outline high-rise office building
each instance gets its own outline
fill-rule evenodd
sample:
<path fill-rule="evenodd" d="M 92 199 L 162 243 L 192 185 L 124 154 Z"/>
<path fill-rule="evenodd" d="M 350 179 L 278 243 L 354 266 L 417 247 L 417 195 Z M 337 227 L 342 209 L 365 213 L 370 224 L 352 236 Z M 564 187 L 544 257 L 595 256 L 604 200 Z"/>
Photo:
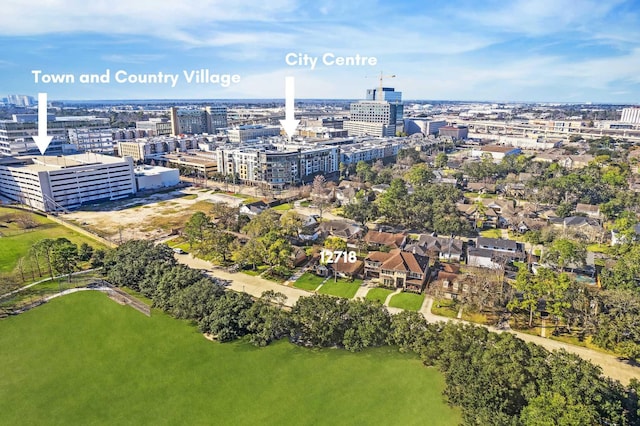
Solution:
<path fill-rule="evenodd" d="M 27 107 L 35 105 L 35 101 L 33 97 L 26 95 L 7 95 L 7 104 L 12 105 L 19 107 Z"/>
<path fill-rule="evenodd" d="M 397 131 L 402 129 L 403 106 L 401 102 L 401 92 L 397 92 L 392 88 L 367 89 L 367 99 L 350 104 L 351 120 L 344 123 L 344 128 L 348 130 L 350 136 L 375 136 L 386 137 L 395 136 Z"/>

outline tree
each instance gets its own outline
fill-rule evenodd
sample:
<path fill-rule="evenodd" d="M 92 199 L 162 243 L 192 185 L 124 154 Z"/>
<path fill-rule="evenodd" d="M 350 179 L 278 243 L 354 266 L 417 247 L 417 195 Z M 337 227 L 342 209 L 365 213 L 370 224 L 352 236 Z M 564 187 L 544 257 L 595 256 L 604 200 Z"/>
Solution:
<path fill-rule="evenodd" d="M 327 190 L 326 185 L 326 178 L 322 175 L 317 175 L 314 179 L 312 185 L 311 194 L 312 200 L 319 210 L 320 218 L 322 218 L 324 209 L 330 204 L 330 195 Z"/>
<path fill-rule="evenodd" d="M 404 180 L 414 186 L 423 186 L 429 183 L 431 183 L 435 176 L 428 166 L 424 163 L 419 163 L 412 166 L 409 170 L 404 176 Z"/>
<path fill-rule="evenodd" d="M 298 237 L 300 231 L 303 226 L 303 222 L 302 218 L 298 213 L 293 210 L 289 210 L 280 217 L 280 221 L 284 234 L 290 236 L 294 237 Z"/>
<path fill-rule="evenodd" d="M 441 169 L 447 167 L 448 161 L 448 157 L 446 153 L 442 152 L 436 155 L 434 162 L 434 166 Z"/>
<path fill-rule="evenodd" d="M 85 262 L 91 259 L 93 255 L 94 249 L 93 251 L 93 247 L 88 244 L 83 242 L 79 247 L 78 252 L 78 260 Z"/>
<path fill-rule="evenodd" d="M 105 271 L 107 274 L 107 279 L 116 286 L 126 286 L 135 290 L 139 290 L 139 284 L 144 279 L 147 268 L 157 263 L 173 266 L 177 263 L 174 257 L 173 251 L 165 244 L 156 245 L 149 241 L 132 240 L 124 243 L 117 248 L 109 252 L 105 258 Z"/>
<path fill-rule="evenodd" d="M 376 204 L 370 201 L 363 191 L 359 191 L 351 202 L 343 207 L 343 213 L 346 217 L 354 220 L 363 226 L 368 222 L 374 219 L 378 216 L 378 210 Z"/>
<path fill-rule="evenodd" d="M 54 243 L 55 243 L 53 239 L 43 239 L 34 244 L 33 249 L 34 253 L 38 253 L 37 256 L 41 256 L 45 258 L 47 264 L 51 279 L 55 278 L 54 277 L 53 272 L 52 255 L 52 251 Z"/>
<path fill-rule="evenodd" d="M 65 239 L 57 239 L 52 246 L 51 255 L 51 259 L 52 265 L 55 271 L 60 274 L 67 274 L 68 278 L 68 282 L 70 282 L 72 273 L 77 269 L 78 260 L 78 246 Z"/>
<path fill-rule="evenodd" d="M 561 238 L 555 240 L 545 252 L 543 256 L 543 261 L 553 266 L 559 272 L 563 271 L 566 266 L 570 266 L 572 271 L 577 266 L 582 266 L 586 261 L 586 249 L 584 245 L 580 243 L 564 238 Z"/>
<path fill-rule="evenodd" d="M 267 209 L 256 216 L 243 228 L 243 232 L 247 234 L 250 238 L 255 238 L 263 236 L 270 232 L 274 231 L 277 233 L 282 233 L 282 228 L 280 220 L 280 215 L 271 209 Z"/>
<path fill-rule="evenodd" d="M 287 298 L 284 294 L 271 290 L 263 292 L 260 299 L 256 300 L 250 308 L 243 313 L 243 317 L 241 322 L 248 332 L 250 342 L 257 346 L 266 346 L 271 342 L 286 336 L 291 328 L 291 320 L 288 312 L 282 309 L 283 305 Z"/>
<path fill-rule="evenodd" d="M 528 311 L 529 317 L 528 326 L 533 327 L 533 315 L 538 303 L 544 292 L 539 283 L 529 271 L 525 269 L 521 269 L 517 274 L 514 286 L 517 293 L 515 298 L 514 298 L 508 303 L 507 308 L 511 310 L 516 309 L 522 309 Z"/>
<path fill-rule="evenodd" d="M 347 245 L 346 241 L 338 237 L 334 236 L 330 236 L 325 239 L 324 243 L 324 247 L 328 250 L 335 251 L 346 251 L 347 249 Z"/>
<path fill-rule="evenodd" d="M 205 213 L 198 211 L 192 215 L 186 224 L 184 230 L 185 235 L 186 235 L 189 242 L 190 248 L 196 243 L 202 242 L 204 238 L 204 234 L 206 229 L 211 227 L 212 224 L 210 219 Z"/>
<path fill-rule="evenodd" d="M 369 182 L 374 181 L 375 175 L 370 164 L 364 161 L 358 161 L 355 168 L 357 177 L 360 182 Z"/>

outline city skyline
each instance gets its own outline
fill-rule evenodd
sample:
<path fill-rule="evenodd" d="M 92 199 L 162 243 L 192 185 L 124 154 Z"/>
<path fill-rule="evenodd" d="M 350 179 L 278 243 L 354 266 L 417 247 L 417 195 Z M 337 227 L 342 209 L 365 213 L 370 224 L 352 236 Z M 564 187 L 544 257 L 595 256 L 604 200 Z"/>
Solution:
<path fill-rule="evenodd" d="M 101 99 L 202 99 L 283 98 L 285 75 L 296 76 L 296 98 L 364 99 L 366 89 L 377 87 L 380 72 L 397 75 L 384 83 L 403 92 L 404 99 L 444 99 L 465 101 L 578 102 L 633 104 L 640 102 L 640 2 L 632 1 L 548 1 L 483 2 L 482 6 L 468 0 L 430 2 L 428 8 L 418 1 L 382 2 L 309 2 L 289 0 L 272 1 L 262 6 L 241 0 L 232 4 L 214 1 L 184 4 L 144 1 L 126 3 L 122 1 L 84 3 L 74 0 L 62 0 L 46 3 L 10 0 L 4 7 L 5 23 L 0 31 L 3 54 L 0 63 L 0 91 L 1 95 L 47 92 L 50 99 L 84 100 Z M 240 82 L 224 87 L 218 84 L 187 84 L 183 79 L 174 86 L 163 84 L 35 84 L 31 70 L 41 70 L 45 73 L 102 74 L 106 70 L 145 74 L 169 73 L 180 74 L 185 70 L 209 69 L 212 73 L 240 75 Z M 305 64 L 293 66 L 286 64 L 287 53 L 320 58 L 326 53 L 348 57 L 359 56 L 376 57 L 375 65 L 341 66 L 323 64 L 321 58 L 313 70 Z"/>

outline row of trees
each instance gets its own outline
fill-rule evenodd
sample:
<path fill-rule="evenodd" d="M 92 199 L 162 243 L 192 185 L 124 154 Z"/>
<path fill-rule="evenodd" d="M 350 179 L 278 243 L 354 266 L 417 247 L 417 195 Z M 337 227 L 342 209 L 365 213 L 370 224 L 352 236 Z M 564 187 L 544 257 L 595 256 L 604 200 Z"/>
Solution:
<path fill-rule="evenodd" d="M 48 275 L 53 279 L 56 274 L 68 276 L 68 280 L 70 281 L 72 273 L 78 270 L 81 263 L 91 261 L 91 267 L 98 267 L 102 265 L 102 260 L 105 254 L 104 250 L 94 250 L 88 243 L 83 243 L 79 246 L 64 238 L 50 239 L 46 238 L 38 241 L 31 246 L 28 255 L 19 259 L 17 267 L 23 282 L 29 277 L 33 280 L 44 275 Z"/>
<path fill-rule="evenodd" d="M 550 353 L 541 347 L 526 343 L 510 334 L 496 334 L 475 326 L 426 322 L 423 316 L 415 312 L 404 312 L 391 316 L 384 306 L 369 301 L 340 299 L 321 294 L 300 299 L 290 312 L 281 308 L 285 300 L 283 295 L 270 292 L 257 301 L 243 293 L 225 292 L 217 281 L 176 263 L 169 247 L 142 241 L 129 241 L 107 255 L 105 267 L 108 279 L 118 285 L 126 285 L 150 297 L 154 304 L 177 317 L 190 319 L 197 322 L 202 332 L 214 334 L 220 341 L 230 341 L 244 336 L 255 345 L 263 346 L 276 339 L 287 337 L 297 344 L 319 347 L 340 347 L 353 351 L 389 344 L 397 346 L 400 351 L 416 353 L 426 365 L 438 367 L 446 379 L 445 395 L 450 404 L 461 407 L 465 424 L 516 425 L 564 424 L 569 425 L 604 424 L 631 425 L 638 423 L 638 403 L 636 394 L 640 384 L 635 379 L 629 387 L 602 377 L 600 369 L 592 364 L 564 351 Z"/>

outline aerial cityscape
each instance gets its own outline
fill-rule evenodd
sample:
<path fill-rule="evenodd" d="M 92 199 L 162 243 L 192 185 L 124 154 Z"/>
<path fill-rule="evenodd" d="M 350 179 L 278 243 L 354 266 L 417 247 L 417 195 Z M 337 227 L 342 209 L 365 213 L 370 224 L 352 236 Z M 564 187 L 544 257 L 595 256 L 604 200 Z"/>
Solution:
<path fill-rule="evenodd" d="M 1 424 L 231 424 L 640 425 L 640 79 L 640 4 L 635 1 L 476 2 L 326 2 L 272 1 L 266 4 L 205 2 L 177 4 L 161 1 L 90 3 L 68 0 L 46 3 L 9 1 L 0 37 L 4 52 L 0 65 L 0 347 L 6 348 L 0 386 Z"/>

